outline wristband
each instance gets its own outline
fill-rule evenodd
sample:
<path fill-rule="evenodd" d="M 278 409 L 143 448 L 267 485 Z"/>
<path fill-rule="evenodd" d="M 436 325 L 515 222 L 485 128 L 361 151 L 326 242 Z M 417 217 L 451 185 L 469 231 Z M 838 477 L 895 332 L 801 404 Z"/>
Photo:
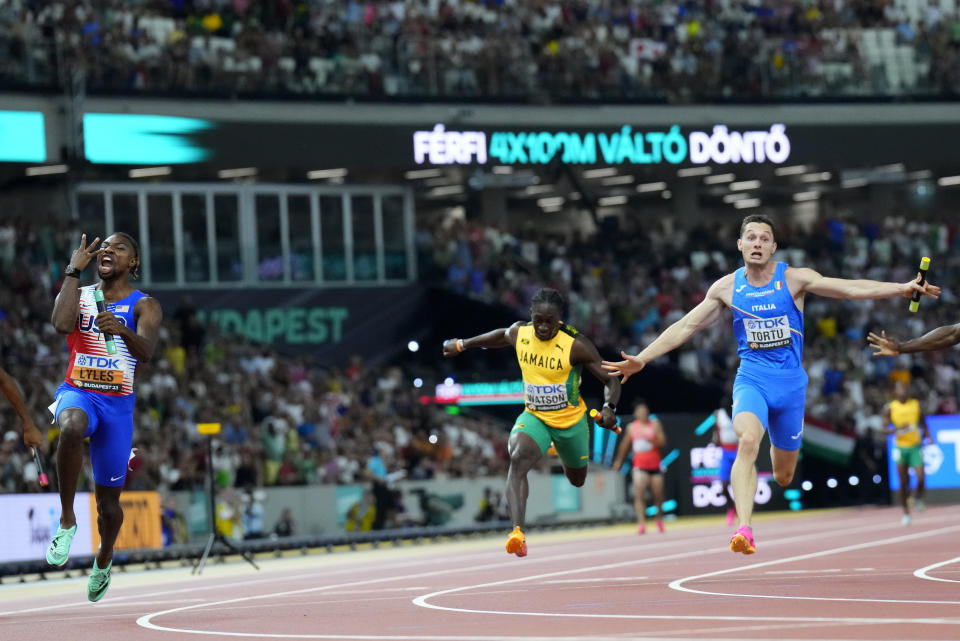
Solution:
<path fill-rule="evenodd" d="M 65 269 L 63 273 L 64 277 L 74 277 L 79 279 L 82 271 L 71 265 L 68 265 Z"/>
<path fill-rule="evenodd" d="M 458 353 L 462 353 L 465 349 L 463 342 L 463 339 L 457 339 L 455 344 Z"/>

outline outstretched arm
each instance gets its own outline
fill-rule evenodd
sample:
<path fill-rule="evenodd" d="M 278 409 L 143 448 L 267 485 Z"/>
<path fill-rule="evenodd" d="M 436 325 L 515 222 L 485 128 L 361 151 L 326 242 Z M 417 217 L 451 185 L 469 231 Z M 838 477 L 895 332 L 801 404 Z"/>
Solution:
<path fill-rule="evenodd" d="M 654 423 L 656 436 L 655 437 L 655 445 L 657 448 L 661 448 L 665 447 L 667 442 L 664 430 L 662 424 L 659 419 L 656 419 L 652 422 Z"/>
<path fill-rule="evenodd" d="M 16 381 L 4 370 L 0 367 L 0 389 L 19 416 L 23 425 L 23 439 L 26 446 L 31 447 L 41 448 L 43 444 L 43 436 L 35 424 L 32 417 L 26 407 Z"/>
<path fill-rule="evenodd" d="M 616 416 L 614 410 L 610 407 L 615 407 L 619 401 L 621 393 L 621 384 L 619 380 L 608 375 L 602 366 L 602 361 L 598 351 L 590 340 L 581 335 L 576 338 L 571 351 L 571 364 L 581 364 L 604 385 L 604 405 L 601 412 L 601 416 L 597 423 L 607 429 L 616 429 Z"/>
<path fill-rule="evenodd" d="M 632 443 L 632 439 L 628 429 L 625 435 L 624 435 L 619 446 L 615 457 L 612 463 L 612 469 L 615 471 L 619 471 L 630 450 Z"/>
<path fill-rule="evenodd" d="M 471 338 L 463 339 L 446 339 L 443 344 L 443 357 L 453 357 L 468 349 L 477 348 L 485 348 L 494 349 L 515 346 L 518 328 L 524 323 L 519 321 L 509 327 L 497 329 Z"/>
<path fill-rule="evenodd" d="M 869 345 L 877 350 L 872 356 L 894 356 L 904 353 L 910 353 L 934 351 L 955 345 L 960 343 L 960 323 L 953 325 L 939 327 L 918 338 L 911 339 L 902 343 L 886 335 L 884 330 L 879 336 L 872 332 L 868 336 Z"/>
<path fill-rule="evenodd" d="M 602 366 L 610 376 L 622 376 L 621 382 L 625 383 L 631 375 L 638 373 L 649 362 L 675 349 L 686 342 L 697 332 L 711 325 L 718 317 L 727 304 L 725 297 L 732 289 L 733 275 L 731 274 L 718 280 L 710 287 L 704 300 L 663 332 L 659 337 L 637 355 L 632 356 L 621 351 L 624 360 L 616 362 L 603 361 Z"/>
<path fill-rule="evenodd" d="M 897 283 L 868 280 L 854 280 L 824 277 L 813 269 L 805 268 L 789 268 L 787 275 L 791 291 L 795 296 L 805 292 L 832 298 L 858 300 L 902 297 L 909 298 L 916 292 L 935 299 L 940 295 L 940 288 L 928 283 L 920 285 L 921 274 L 919 272 L 916 280 L 905 283 Z"/>

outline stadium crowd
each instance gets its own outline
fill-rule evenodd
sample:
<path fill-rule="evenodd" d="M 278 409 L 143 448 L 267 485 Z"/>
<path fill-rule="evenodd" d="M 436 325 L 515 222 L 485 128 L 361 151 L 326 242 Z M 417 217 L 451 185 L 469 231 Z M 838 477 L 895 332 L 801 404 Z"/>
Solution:
<path fill-rule="evenodd" d="M 138 372 L 135 447 L 139 450 L 127 480 L 128 489 L 182 490 L 202 486 L 206 469 L 204 442 L 196 432 L 196 422 L 220 421 L 224 428 L 212 454 L 218 485 L 246 490 L 263 486 L 366 482 L 373 474 L 401 472 L 409 479 L 436 479 L 503 474 L 506 469 L 506 427 L 486 418 L 451 415 L 436 406 L 424 404 L 399 367 L 367 367 L 359 356 L 338 366 L 320 367 L 308 358 L 282 358 L 271 349 L 236 337 L 220 337 L 213 326 L 200 326 L 188 306 L 167 312 L 156 359 Z M 49 404 L 66 368 L 66 340 L 54 332 L 49 322 L 52 303 L 62 282 L 61 271 L 81 232 L 71 226 L 37 225 L 7 218 L 0 226 L 0 270 L 7 285 L 0 292 L 0 356 L 4 367 L 24 388 L 24 395 L 39 427 L 50 423 Z M 15 414 L 6 402 L 0 408 L 5 434 L 0 450 L 0 492 L 36 489 L 36 472 L 21 442 Z M 54 472 L 50 446 L 47 453 L 48 472 Z M 52 444 L 58 432 L 51 424 L 48 434 Z M 92 489 L 90 478 L 81 481 L 80 489 Z"/>
<path fill-rule="evenodd" d="M 710 284 L 742 263 L 735 243 L 738 220 L 682 227 L 671 217 L 661 217 L 659 226 L 648 217 L 636 217 L 634 225 L 590 238 L 565 238 L 526 231 L 515 236 L 498 229 L 453 218 L 436 228 L 432 236 L 420 236 L 420 255 L 433 266 L 425 276 L 468 296 L 514 308 L 519 317 L 526 316 L 531 295 L 544 283 L 563 291 L 569 300 L 568 321 L 593 339 L 603 354 L 637 353 L 668 326 L 703 299 Z M 901 378 L 914 381 L 926 413 L 956 413 L 960 352 L 952 351 L 887 359 L 872 358 L 866 342 L 867 332 L 885 330 L 903 339 L 958 320 L 952 312 L 960 263 L 954 251 L 959 242 L 954 224 L 916 222 L 903 217 L 889 217 L 881 224 L 823 219 L 809 229 L 791 224 L 787 215 L 778 219 L 779 260 L 815 269 L 828 276 L 905 282 L 914 276 L 920 255 L 938 256 L 934 282 L 945 287 L 940 301 L 925 306 L 922 314 L 907 314 L 904 300 L 846 301 L 809 296 L 805 305 L 805 366 L 810 377 L 806 414 L 832 424 L 837 431 L 851 435 L 882 428 L 879 412 L 889 391 L 886 381 Z M 731 323 L 728 316 L 667 357 L 692 380 L 731 384 L 738 364 Z"/>
<path fill-rule="evenodd" d="M 920 0 L 810 0 L 782 3 L 741 0 L 682 1 L 546 0 L 525 3 L 518 0 L 279 0 L 271 3 L 246 0 L 146 0 L 142 2 L 71 0 L 9 0 L 0 4 L 0 79 L 8 85 L 70 86 L 82 75 L 87 91 L 350 95 L 487 97 L 535 99 L 649 99 L 681 102 L 723 98 L 743 99 L 914 94 L 956 94 L 960 88 L 960 22 L 955 3 Z"/>
<path fill-rule="evenodd" d="M 135 446 L 139 449 L 127 481 L 130 489 L 190 490 L 202 485 L 206 464 L 203 444 L 195 429 L 196 422 L 219 420 L 225 425 L 213 453 L 213 468 L 220 486 L 245 491 L 264 486 L 367 482 L 396 473 L 416 480 L 505 474 L 507 424 L 479 414 L 453 415 L 421 401 L 402 366 L 367 367 L 359 356 L 346 363 L 320 366 L 307 355 L 293 358 L 197 323 L 190 306 L 167 311 L 157 359 L 138 374 Z M 715 224 L 668 228 L 645 224 L 643 231 L 625 227 L 616 234 L 571 238 L 530 233 L 514 236 L 493 228 L 456 221 L 419 235 L 422 282 L 439 283 L 467 296 L 513 308 L 520 319 L 526 316 L 530 297 L 542 284 L 557 287 L 570 299 L 568 321 L 592 337 L 603 353 L 636 352 L 702 298 L 711 281 L 738 265 L 733 226 Z M 884 328 L 900 337 L 918 335 L 936 326 L 951 323 L 958 269 L 956 226 L 890 218 L 880 225 L 823 220 L 808 230 L 782 221 L 777 229 L 781 260 L 816 268 L 824 274 L 901 281 L 911 279 L 918 255 L 936 256 L 936 282 L 945 288 L 940 303 L 925 302 L 923 314 L 907 315 L 903 301 L 845 302 L 809 296 L 805 312 L 805 364 L 810 376 L 807 412 L 843 433 L 860 435 L 883 426 L 879 414 L 892 379 L 910 379 L 927 412 L 956 412 L 959 356 L 956 351 L 873 360 L 865 340 L 868 331 Z M 0 290 L 0 357 L 5 368 L 21 383 L 39 425 L 50 422 L 46 408 L 65 370 L 65 340 L 48 324 L 52 302 L 61 284 L 60 270 L 80 232 L 70 225 L 7 219 L 0 225 L 0 270 L 7 286 Z M 715 324 L 668 358 L 693 381 L 731 382 L 737 362 L 729 319 Z M 35 490 L 36 476 L 8 406 L 0 407 L 5 433 L 0 449 L 0 491 Z M 50 425 L 49 472 L 56 428 Z"/>

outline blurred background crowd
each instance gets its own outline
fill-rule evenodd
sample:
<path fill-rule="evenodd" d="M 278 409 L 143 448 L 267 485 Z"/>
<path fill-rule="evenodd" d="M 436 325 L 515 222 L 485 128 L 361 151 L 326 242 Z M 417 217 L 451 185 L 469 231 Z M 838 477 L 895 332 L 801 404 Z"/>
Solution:
<path fill-rule="evenodd" d="M 793 100 L 833 96 L 955 95 L 960 89 L 960 21 L 954 0 L 797 0 L 790 2 L 764 2 L 760 0 L 652 1 L 582 0 L 275 0 L 143 0 L 139 2 L 72 0 L 8 0 L 0 5 L 0 79 L 13 86 L 52 87 L 83 78 L 89 91 L 216 94 L 309 94 L 551 100 L 652 100 L 676 102 L 757 98 Z"/>
<path fill-rule="evenodd" d="M 699 302 L 715 279 L 736 269 L 743 262 L 736 248 L 737 223 L 678 225 L 676 219 L 665 217 L 592 238 L 565 238 L 526 232 L 515 236 L 493 227 L 454 220 L 422 240 L 421 254 L 433 267 L 429 277 L 462 294 L 513 308 L 519 317 L 527 314 L 530 298 L 543 283 L 561 290 L 569 301 L 568 321 L 593 339 L 603 354 L 637 353 Z M 865 340 L 868 332 L 886 330 L 893 336 L 908 338 L 957 321 L 951 310 L 956 301 L 955 279 L 960 264 L 952 253 L 958 242 L 955 223 L 925 222 L 894 216 L 879 222 L 856 223 L 825 218 L 808 228 L 777 220 L 778 258 L 796 266 L 810 267 L 827 276 L 905 282 L 916 276 L 916 256 L 943 255 L 931 280 L 944 286 L 942 298 L 919 314 L 904 318 L 904 300 L 848 301 L 808 296 L 805 305 L 805 365 L 810 378 L 806 414 L 830 422 L 841 434 L 862 434 L 870 428 L 882 430 L 879 411 L 888 395 L 887 381 L 912 379 L 928 413 L 956 413 L 957 372 L 960 356 L 954 351 L 886 359 L 873 358 Z M 690 380 L 731 384 L 739 363 L 729 316 L 694 337 L 685 347 L 667 356 Z"/>
<path fill-rule="evenodd" d="M 212 461 L 218 485 L 247 493 L 264 486 L 363 483 L 396 479 L 440 479 L 502 475 L 506 472 L 508 420 L 480 412 L 453 414 L 422 399 L 403 360 L 367 365 L 358 357 L 337 366 L 319 365 L 309 355 L 291 359 L 238 336 L 221 336 L 213 325 L 200 324 L 188 299 L 168 311 L 155 360 L 138 371 L 135 446 L 139 449 L 126 484 L 129 489 L 191 490 L 202 487 L 207 464 L 203 442 L 196 433 L 196 422 L 221 421 L 224 429 L 214 444 Z M 737 267 L 736 228 L 719 225 L 621 230 L 620 235 L 572 238 L 507 233 L 483 225 L 455 221 L 420 238 L 422 280 L 512 310 L 518 319 L 527 316 L 530 296 L 543 284 L 559 288 L 569 300 L 568 321 L 595 339 L 603 355 L 637 351 L 702 299 L 711 281 Z M 903 339 L 956 320 L 952 317 L 957 273 L 956 226 L 889 218 L 881 225 L 826 220 L 808 229 L 779 221 L 780 260 L 818 269 L 822 274 L 906 282 L 916 274 L 911 259 L 924 253 L 939 256 L 932 280 L 944 287 L 939 303 L 926 303 L 922 314 L 904 316 L 905 300 L 846 302 L 808 296 L 805 312 L 805 362 L 810 378 L 806 412 L 842 433 L 859 436 L 884 429 L 879 413 L 893 380 L 910 380 L 927 413 L 955 413 L 959 356 L 956 351 L 882 359 L 871 358 L 865 333 L 885 329 Z M 0 293 L 0 359 L 21 385 L 39 426 L 49 424 L 48 405 L 65 372 L 66 342 L 48 323 L 52 302 L 62 283 L 60 272 L 81 232 L 71 224 L 42 224 L 19 218 L 0 224 L 0 265 L 5 286 Z M 730 320 L 725 317 L 668 359 L 690 381 L 730 385 L 737 365 Z M 0 489 L 9 492 L 37 489 L 35 472 L 15 430 L 9 430 L 0 449 Z M 15 426 L 12 409 L 3 406 L 4 425 Z M 58 432 L 50 425 L 48 458 Z"/>

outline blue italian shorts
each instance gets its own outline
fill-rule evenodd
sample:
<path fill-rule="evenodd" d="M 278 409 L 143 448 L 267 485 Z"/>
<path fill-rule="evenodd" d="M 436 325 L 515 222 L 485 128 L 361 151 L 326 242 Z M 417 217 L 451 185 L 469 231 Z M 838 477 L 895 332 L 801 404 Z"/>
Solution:
<path fill-rule="evenodd" d="M 112 396 L 76 388 L 66 383 L 61 383 L 56 392 L 53 412 L 58 425 L 60 413 L 67 409 L 80 409 L 86 414 L 88 423 L 84 436 L 89 438 L 90 454 L 94 480 L 98 485 L 115 487 L 124 485 L 131 450 L 134 425 L 133 418 L 135 402 L 135 395 Z"/>
<path fill-rule="evenodd" d="M 801 447 L 806 391 L 808 380 L 806 373 L 801 367 L 787 370 L 752 366 L 745 366 L 742 362 L 733 386 L 733 417 L 742 412 L 750 412 L 758 417 L 765 430 L 769 432 L 771 443 L 780 450 L 795 451 Z"/>

